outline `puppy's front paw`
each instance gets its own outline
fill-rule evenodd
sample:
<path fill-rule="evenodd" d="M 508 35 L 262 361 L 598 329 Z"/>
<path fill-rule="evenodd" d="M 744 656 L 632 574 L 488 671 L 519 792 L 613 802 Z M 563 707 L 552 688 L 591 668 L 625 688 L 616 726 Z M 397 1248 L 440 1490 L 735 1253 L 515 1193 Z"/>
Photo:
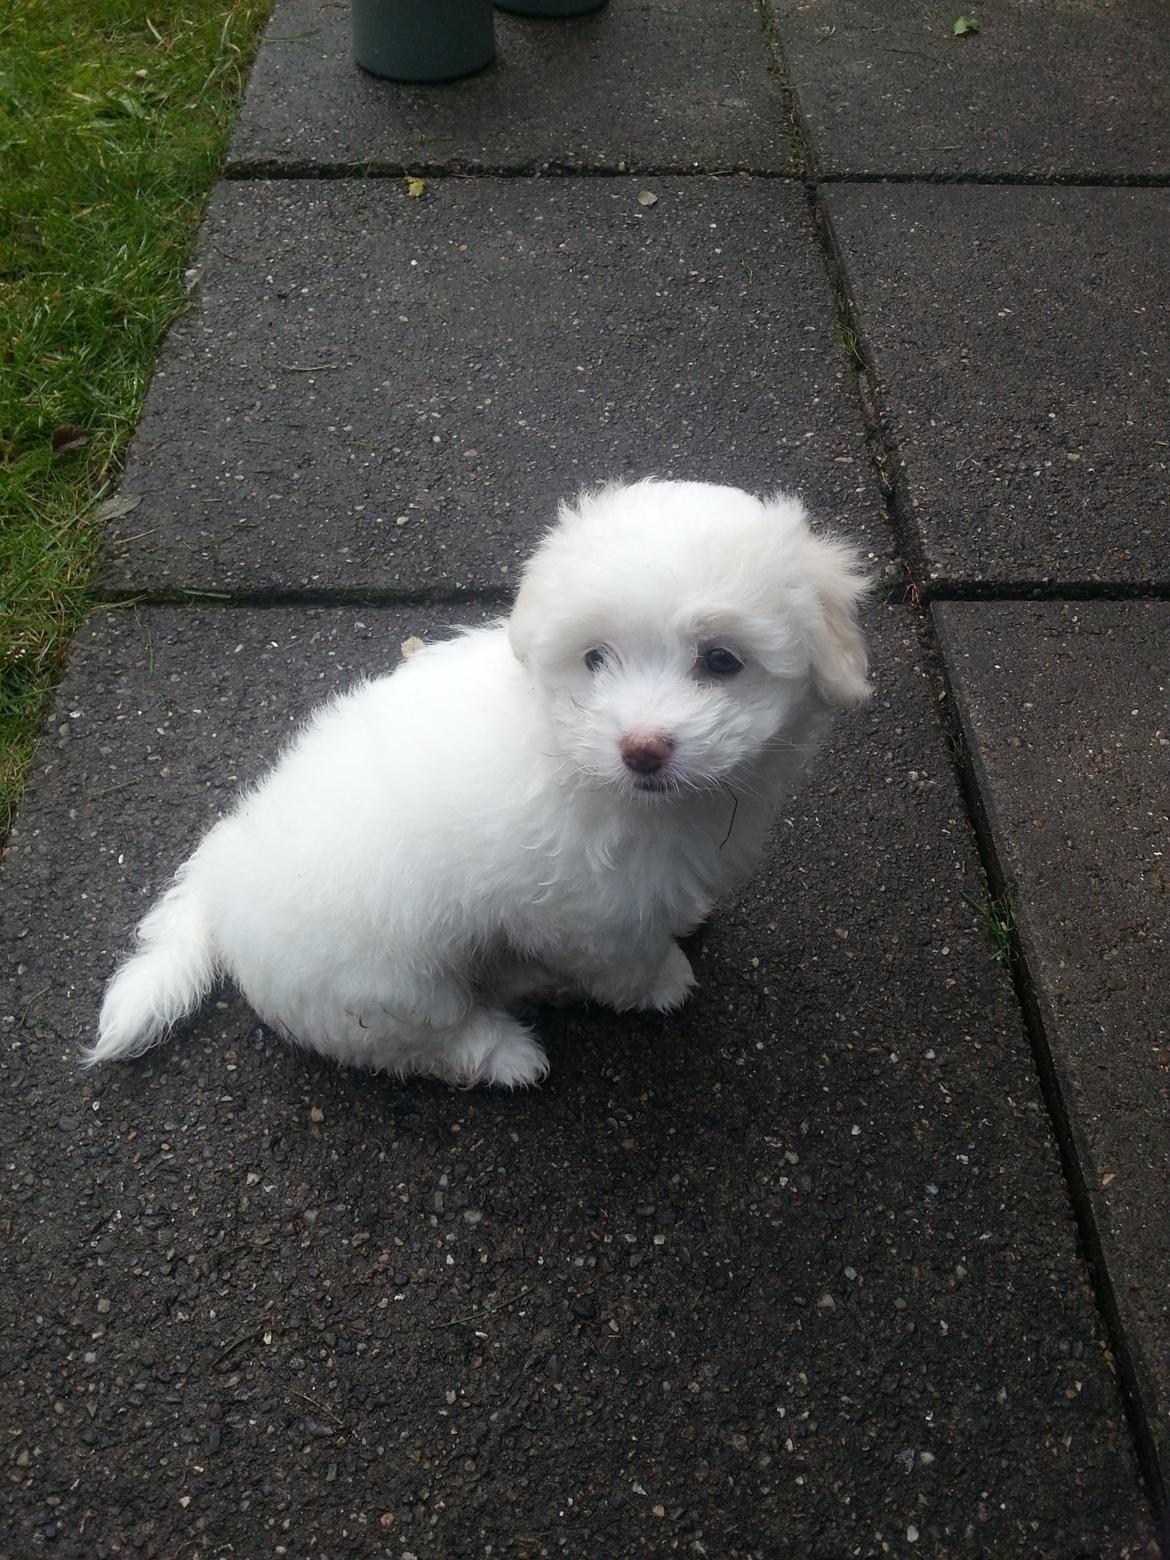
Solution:
<path fill-rule="evenodd" d="M 683 1004 L 696 983 L 692 968 L 686 956 L 677 944 L 672 944 L 671 949 L 639 1005 L 644 1010 L 665 1012 L 675 1009 Z"/>
<path fill-rule="evenodd" d="M 549 1071 L 548 1059 L 541 1045 L 526 1034 L 518 1033 L 507 1036 L 497 1044 L 486 1059 L 483 1068 L 483 1079 L 494 1086 L 512 1089 L 533 1085 L 541 1081 Z"/>
<path fill-rule="evenodd" d="M 546 1053 L 527 1028 L 505 1013 L 482 1008 L 474 1010 L 461 1030 L 446 1046 L 435 1070 L 453 1082 L 464 1087 L 486 1084 L 513 1089 L 538 1083 L 550 1070 Z"/>

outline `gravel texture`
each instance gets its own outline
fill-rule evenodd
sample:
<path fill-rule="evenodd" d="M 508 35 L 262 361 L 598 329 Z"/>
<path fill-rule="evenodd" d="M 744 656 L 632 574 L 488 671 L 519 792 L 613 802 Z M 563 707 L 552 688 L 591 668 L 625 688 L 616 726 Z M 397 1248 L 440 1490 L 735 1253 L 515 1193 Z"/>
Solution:
<path fill-rule="evenodd" d="M 910 177 L 1097 180 L 1170 176 L 1170 36 L 1162 0 L 1128 0 L 1123 4 L 1082 0 L 1035 4 L 993 0 L 969 7 L 929 0 L 766 0 L 819 175 L 830 177 L 906 176 Z M 956 37 L 953 26 L 960 16 L 977 19 L 980 31 Z"/>
<path fill-rule="evenodd" d="M 348 591 L 430 592 L 507 586 L 561 500 L 582 486 L 617 476 L 671 475 L 804 492 L 820 517 L 884 552 L 889 540 L 869 468 L 851 369 L 833 330 L 833 307 L 798 186 L 735 180 L 655 180 L 656 205 L 640 206 L 638 180 L 446 181 L 415 201 L 398 181 L 303 181 L 220 185 L 196 255 L 197 305 L 170 333 L 122 484 L 143 503 L 111 528 L 108 584 L 129 590 Z"/>
<path fill-rule="evenodd" d="M 497 58 L 487 70 L 455 84 L 408 86 L 370 77 L 353 64 L 349 8 L 322 0 L 278 0 L 260 50 L 229 153 L 229 171 L 283 171 L 338 167 L 495 172 L 556 169 L 586 171 L 792 171 L 793 156 L 779 95 L 768 76 L 769 57 L 759 12 L 751 0 L 621 0 L 588 17 L 550 21 L 496 14 Z"/>
<path fill-rule="evenodd" d="M 1170 252 L 1170 189 L 1037 189 L 942 186 L 852 186 L 828 188 L 825 196 L 865 352 L 877 377 L 877 398 L 898 459 L 902 501 L 917 535 L 925 578 L 932 586 L 1000 588 L 1023 584 L 1157 586 L 1170 585 L 1170 295 L 1165 284 L 1165 255 Z"/>

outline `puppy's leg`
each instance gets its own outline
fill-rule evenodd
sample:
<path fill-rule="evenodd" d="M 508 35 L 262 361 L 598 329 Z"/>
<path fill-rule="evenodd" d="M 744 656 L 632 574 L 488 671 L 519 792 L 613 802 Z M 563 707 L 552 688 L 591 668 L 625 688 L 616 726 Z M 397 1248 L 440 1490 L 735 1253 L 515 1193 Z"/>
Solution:
<path fill-rule="evenodd" d="M 596 1000 L 617 1010 L 669 1011 L 682 1005 L 696 982 L 689 960 L 672 938 L 642 948 L 615 950 L 608 961 L 600 960 L 590 968 L 574 971 L 588 994 Z"/>
<path fill-rule="evenodd" d="M 638 1006 L 644 1009 L 663 1012 L 672 1010 L 682 1005 L 687 999 L 696 982 L 693 970 L 688 959 L 677 943 L 671 941 L 668 952 L 659 967 Z"/>
<path fill-rule="evenodd" d="M 474 1006 L 458 1026 L 443 1038 L 442 1044 L 427 1058 L 419 1061 L 419 1069 L 466 1087 L 484 1083 L 513 1088 L 535 1084 L 547 1074 L 549 1065 L 545 1052 L 526 1027 L 502 1011 L 483 1006 Z"/>
<path fill-rule="evenodd" d="M 465 1022 L 474 1008 L 474 1000 L 468 987 L 455 978 L 431 972 L 406 981 L 398 971 L 392 998 L 386 1009 L 412 1028 L 421 1028 L 439 1035 L 453 1031 Z"/>
<path fill-rule="evenodd" d="M 501 965 L 492 971 L 484 987 L 482 994 L 486 1002 L 510 1010 L 538 1005 L 558 1005 L 580 997 L 580 992 L 564 977 L 545 965 L 535 961 L 516 960 Z"/>

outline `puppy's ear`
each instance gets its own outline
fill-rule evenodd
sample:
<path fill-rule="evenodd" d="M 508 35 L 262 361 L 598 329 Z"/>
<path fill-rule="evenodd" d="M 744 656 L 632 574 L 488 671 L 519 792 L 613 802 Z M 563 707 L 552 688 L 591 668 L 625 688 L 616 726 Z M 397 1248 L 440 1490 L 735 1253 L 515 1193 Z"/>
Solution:
<path fill-rule="evenodd" d="M 513 652 L 523 665 L 544 659 L 558 636 L 558 624 L 566 619 L 567 581 L 580 577 L 593 552 L 585 533 L 586 523 L 596 509 L 621 487 L 613 483 L 607 487 L 582 492 L 575 500 L 561 502 L 555 521 L 523 568 L 517 594 L 508 621 L 508 637 Z"/>
<path fill-rule="evenodd" d="M 507 621 L 507 633 L 510 646 L 518 661 L 523 665 L 527 665 L 531 657 L 532 647 L 536 623 L 531 601 L 526 598 L 525 586 L 523 582 Z"/>
<path fill-rule="evenodd" d="M 555 529 L 548 534 L 523 568 L 519 588 L 507 624 L 509 643 L 517 659 L 526 666 L 534 659 L 543 659 L 548 638 L 555 630 L 555 621 L 550 619 L 550 611 L 555 614 L 557 604 L 563 592 L 557 589 L 558 577 L 561 573 L 560 558 L 565 549 L 563 531 Z"/>
<path fill-rule="evenodd" d="M 871 585 L 859 553 L 846 544 L 818 536 L 803 521 L 792 536 L 797 578 L 812 595 L 813 608 L 807 629 L 813 682 L 817 693 L 825 704 L 836 709 L 850 709 L 867 698 L 872 690 L 867 679 L 868 659 L 865 641 L 857 618 Z"/>
<path fill-rule="evenodd" d="M 819 620 L 814 625 L 811 641 L 813 678 L 818 692 L 827 704 L 842 709 L 851 708 L 868 698 L 872 690 L 867 679 L 868 659 L 866 644 L 858 620 L 859 609 L 870 588 L 858 555 L 847 546 L 808 534 L 806 544 L 810 565 L 810 574 L 819 607 Z"/>

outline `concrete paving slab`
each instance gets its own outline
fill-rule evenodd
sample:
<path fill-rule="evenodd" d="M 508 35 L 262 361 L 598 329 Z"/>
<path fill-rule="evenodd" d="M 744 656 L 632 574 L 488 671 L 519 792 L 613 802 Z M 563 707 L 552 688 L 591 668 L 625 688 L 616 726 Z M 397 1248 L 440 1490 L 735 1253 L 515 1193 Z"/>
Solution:
<path fill-rule="evenodd" d="M 900 460 L 901 498 L 922 546 L 922 575 L 942 586 L 1043 584 L 1165 586 L 1170 579 L 1170 295 L 1164 282 L 1170 249 L 1170 190 L 851 186 L 828 189 L 827 205 L 864 342 L 878 379 L 882 414 Z"/>
<path fill-rule="evenodd" d="M 1170 963 L 1170 816 L 1168 694 L 1170 683 L 1170 603 L 1101 601 L 1070 604 L 941 603 L 934 607 L 969 750 L 1012 901 L 1057 1072 L 1078 1143 L 1121 1314 L 1134 1345 L 1148 1414 L 1170 1476 L 1170 1001 L 1165 974 Z"/>
<path fill-rule="evenodd" d="M 110 530 L 110 584 L 125 589 L 446 591 L 507 585 L 562 499 L 580 487 L 616 476 L 675 475 L 802 491 L 818 514 L 882 551 L 890 544 L 869 470 L 853 376 L 833 329 L 833 307 L 800 189 L 778 181 L 655 180 L 656 205 L 639 205 L 639 181 L 435 181 L 418 201 L 397 181 L 286 181 L 220 185 L 197 251 L 198 303 L 169 334 L 122 484 L 144 502 Z"/>
<path fill-rule="evenodd" d="M 497 60 L 482 73 L 454 84 L 409 86 L 376 79 L 353 64 L 349 7 L 324 0 L 277 0 L 237 122 L 227 162 L 229 171 L 247 173 L 363 166 L 384 170 L 536 171 L 548 167 L 570 170 L 791 171 L 793 156 L 779 93 L 768 75 L 769 58 L 759 12 L 750 0 L 623 0 L 587 17 L 551 21 L 497 14 Z"/>
<path fill-rule="evenodd" d="M 1106 179 L 1170 176 L 1170 43 L 1163 0 L 1126 0 L 1126 4 L 1070 3 L 1021 5 L 1012 0 L 990 0 L 965 12 L 979 20 L 979 33 L 956 37 L 953 26 L 964 8 L 933 0 L 766 0 L 813 153 L 814 171 L 821 177 L 881 176 Z"/>
<path fill-rule="evenodd" d="M 1013 995 L 961 896 L 978 872 L 918 657 L 916 621 L 893 607 L 874 610 L 877 698 L 839 731 L 808 789 L 787 808 L 765 871 L 743 899 L 716 914 L 694 950 L 702 988 L 691 1006 L 668 1023 L 573 1011 L 544 1021 L 554 1066 L 547 1086 L 519 1097 L 396 1084 L 308 1063 L 268 1037 L 231 996 L 143 1062 L 82 1077 L 74 1067 L 105 977 L 133 919 L 235 783 L 255 773 L 309 701 L 366 669 L 382 669 L 433 617 L 420 609 L 203 609 L 129 609 L 95 621 L 81 634 L 3 871 L 3 1047 L 8 1283 L 3 1294 L 9 1473 L 1 1500 L 14 1553 L 54 1539 L 59 1555 L 207 1552 L 449 1556 L 512 1554 L 900 1555 L 1152 1554 L 1147 1518 Z"/>

